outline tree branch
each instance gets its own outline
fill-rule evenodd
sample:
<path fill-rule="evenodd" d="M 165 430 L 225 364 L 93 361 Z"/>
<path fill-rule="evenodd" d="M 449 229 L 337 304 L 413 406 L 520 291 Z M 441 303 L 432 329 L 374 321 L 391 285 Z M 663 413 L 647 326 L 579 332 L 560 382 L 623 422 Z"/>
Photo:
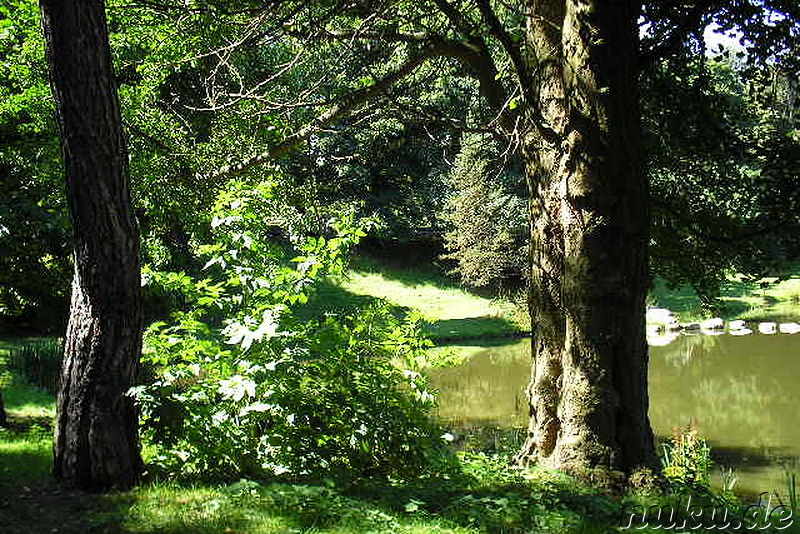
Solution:
<path fill-rule="evenodd" d="M 511 61 L 522 89 L 522 94 L 527 96 L 527 91 L 532 87 L 530 74 L 526 64 L 522 57 L 520 47 L 515 45 L 511 37 L 502 25 L 496 14 L 492 9 L 489 0 L 477 0 L 478 7 L 493 36 L 498 39 Z"/>
<path fill-rule="evenodd" d="M 394 85 L 411 74 L 420 66 L 430 59 L 439 55 L 435 48 L 429 47 L 417 56 L 409 60 L 396 70 L 382 78 L 372 85 L 354 91 L 342 97 L 332 108 L 318 116 L 308 124 L 276 146 L 256 156 L 250 158 L 234 166 L 222 168 L 206 177 L 215 179 L 236 176 L 254 167 L 267 163 L 284 155 L 306 140 L 315 132 L 334 122 L 345 115 L 356 110 L 368 101 L 384 93 Z"/>
<path fill-rule="evenodd" d="M 678 18 L 672 31 L 665 37 L 648 49 L 641 51 L 639 61 L 639 69 L 644 68 L 650 65 L 676 51 L 679 47 L 691 33 L 698 32 L 702 27 L 705 17 L 712 13 L 716 4 L 715 0 L 696 0 L 698 1 Z"/>

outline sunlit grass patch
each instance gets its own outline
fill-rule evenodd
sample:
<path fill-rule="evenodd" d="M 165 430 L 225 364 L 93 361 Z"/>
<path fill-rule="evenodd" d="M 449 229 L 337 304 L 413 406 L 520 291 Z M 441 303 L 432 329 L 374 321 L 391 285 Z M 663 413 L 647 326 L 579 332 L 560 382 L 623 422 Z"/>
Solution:
<path fill-rule="evenodd" d="M 3 396 L 8 413 L 13 417 L 20 418 L 52 419 L 55 415 L 55 400 L 52 395 L 37 388 L 32 387 L 27 384 L 18 376 L 13 376 L 12 381 L 9 387 L 3 390 Z"/>
<path fill-rule="evenodd" d="M 9 429 L 0 429 L 0 485 L 16 486 L 38 480 L 48 475 L 52 466 L 52 422 L 55 412 L 54 398 L 47 393 L 24 383 L 18 376 L 13 376 L 11 385 L 2 391 L 9 422 Z"/>
<path fill-rule="evenodd" d="M 232 485 L 213 487 L 185 487 L 170 483 L 144 486 L 128 494 L 118 496 L 119 502 L 130 501 L 123 513 L 121 523 L 126 532 L 215 533 L 246 533 L 259 534 L 313 532 L 337 534 L 374 533 L 438 533 L 466 534 L 475 531 L 455 526 L 436 518 L 413 516 L 400 512 L 387 510 L 379 505 L 344 496 L 333 490 L 323 487 L 242 481 Z"/>
<path fill-rule="evenodd" d="M 676 313 L 682 322 L 697 321 L 715 315 L 731 320 L 740 319 L 755 321 L 762 320 L 800 320 L 800 274 L 786 280 L 778 281 L 774 277 L 758 281 L 748 281 L 739 276 L 731 276 L 721 289 L 719 300 L 719 310 L 705 310 L 701 305 L 700 300 L 692 289 L 686 286 L 673 289 L 668 288 L 662 279 L 657 280 L 650 294 L 649 303 L 666 308 Z"/>
<path fill-rule="evenodd" d="M 23 485 L 36 482 L 48 476 L 52 467 L 52 434 L 46 429 L 36 427 L 23 432 L 6 429 L 0 429 L 0 486 L 19 488 Z"/>
<path fill-rule="evenodd" d="M 339 287 L 351 295 L 384 299 L 401 310 L 416 309 L 431 321 L 426 333 L 437 339 L 453 339 L 505 335 L 529 330 L 529 321 L 526 314 L 514 303 L 505 299 L 492 299 L 469 292 L 455 281 L 436 274 L 417 269 L 389 267 L 361 261 L 343 277 L 336 281 Z"/>

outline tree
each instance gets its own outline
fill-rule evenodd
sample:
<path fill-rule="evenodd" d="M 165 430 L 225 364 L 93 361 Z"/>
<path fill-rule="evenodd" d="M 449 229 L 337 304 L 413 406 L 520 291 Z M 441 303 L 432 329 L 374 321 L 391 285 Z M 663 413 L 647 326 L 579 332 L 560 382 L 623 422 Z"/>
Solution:
<path fill-rule="evenodd" d="M 65 169 L 67 197 L 74 231 L 74 273 L 69 324 L 67 330 L 58 401 L 58 417 L 55 435 L 55 476 L 66 484 L 90 490 L 130 486 L 136 482 L 142 470 L 138 438 L 138 423 L 133 401 L 125 394 L 136 378 L 141 347 L 139 235 L 130 200 L 127 153 L 121 125 L 118 97 L 111 62 L 103 0 L 42 0 L 40 4 Z"/>
<path fill-rule="evenodd" d="M 467 79 L 473 98 L 468 113 L 435 119 L 458 130 L 488 133 L 522 160 L 530 198 L 531 272 L 531 310 L 534 316 L 536 352 L 531 389 L 531 427 L 519 463 L 535 461 L 575 470 L 601 465 L 630 472 L 655 460 L 647 417 L 647 356 L 642 323 L 645 290 L 647 286 L 648 184 L 641 169 L 638 78 L 641 67 L 685 49 L 695 52 L 698 35 L 713 20 L 725 28 L 737 27 L 755 41 L 770 43 L 752 56 L 756 62 L 775 57 L 793 58 L 779 38 L 792 35 L 798 9 L 787 1 L 670 0 L 663 2 L 549 0 L 500 2 L 489 0 L 358 1 L 270 1 L 242 6 L 224 1 L 192 4 L 148 3 L 142 11 L 161 14 L 177 11 L 181 22 L 213 21 L 215 34 L 225 36 L 203 50 L 185 50 L 156 65 L 138 65 L 136 72 L 159 72 L 171 61 L 179 73 L 162 77 L 166 107 L 189 110 L 171 129 L 197 133 L 185 146 L 204 156 L 188 161 L 204 183 L 221 183 L 233 174 L 259 174 L 259 165 L 286 154 L 298 144 L 336 133 L 343 118 L 352 126 L 369 119 L 375 107 L 410 116 L 430 116 L 420 89 Z M 775 25 L 759 15 L 764 10 L 784 15 Z"/>
<path fill-rule="evenodd" d="M 448 252 L 444 257 L 455 261 L 454 274 L 458 274 L 463 284 L 475 287 L 490 287 L 498 291 L 524 288 L 527 279 L 529 232 L 530 227 L 527 202 L 527 188 L 518 157 L 509 160 L 500 156 L 505 147 L 486 135 L 468 134 L 462 137 L 460 151 L 452 166 L 450 177 L 451 194 L 446 207 L 445 216 L 449 228 L 443 239 Z"/>
<path fill-rule="evenodd" d="M 638 78 L 641 68 L 692 44 L 708 23 L 715 21 L 772 42 L 756 60 L 778 55 L 792 56 L 774 45 L 776 35 L 791 35 L 791 25 L 782 24 L 773 32 L 758 14 L 765 8 L 784 14 L 784 21 L 797 21 L 797 10 L 788 2 L 669 1 L 648 3 L 602 0 L 551 0 L 516 2 L 432 0 L 420 2 L 281 2 L 250 10 L 251 20 L 237 42 L 248 44 L 219 49 L 219 68 L 206 78 L 213 111 L 263 112 L 296 109 L 315 114 L 283 142 L 263 147 L 252 157 L 212 173 L 217 178 L 250 172 L 347 116 L 362 114 L 369 103 L 413 113 L 420 111 L 417 87 L 469 75 L 483 105 L 452 126 L 488 130 L 521 157 L 529 191 L 531 222 L 531 310 L 535 332 L 535 354 L 531 387 L 531 423 L 525 445 L 516 460 L 521 464 L 536 462 L 577 471 L 601 465 L 627 472 L 655 464 L 653 438 L 647 416 L 647 351 L 644 335 L 644 301 L 648 285 L 649 195 L 641 156 Z M 335 56 L 337 68 L 309 81 L 315 91 L 296 101 L 286 100 L 298 81 L 276 69 L 253 69 L 255 44 L 299 49 L 313 64 Z M 223 17 L 236 22 L 244 13 L 224 4 L 197 6 L 197 11 L 219 11 Z M 249 136 L 254 139 L 265 126 L 254 123 Z M 644 40 L 640 43 L 639 17 L 645 15 Z M 219 78 L 220 70 L 230 73 L 227 83 Z M 268 6 L 274 16 L 268 20 L 263 16 Z M 288 61 L 283 72 L 295 72 Z"/>
<path fill-rule="evenodd" d="M 291 9 L 305 9 L 289 2 L 287 39 L 296 38 L 314 50 L 345 43 L 338 49 L 359 59 L 358 64 L 341 59 L 360 84 L 348 92 L 339 82 L 329 107 L 282 143 L 217 174 L 230 175 L 250 171 L 345 116 L 359 112 L 370 101 L 392 106 L 439 62 L 457 60 L 477 82 L 477 90 L 486 104 L 473 118 L 473 126 L 494 127 L 496 135 L 521 153 L 530 197 L 531 225 L 531 309 L 535 333 L 535 361 L 531 386 L 531 426 L 518 463 L 536 462 L 575 471 L 600 465 L 629 472 L 655 463 L 654 441 L 647 416 L 647 348 L 644 336 L 644 303 L 648 284 L 648 208 L 647 183 L 640 164 L 638 86 L 638 2 L 553 0 L 515 5 L 480 0 L 472 7 L 446 0 L 433 0 L 414 7 L 399 1 L 376 6 L 368 3 L 311 6 L 303 17 L 291 16 Z M 259 100 L 252 91 L 220 91 L 225 84 L 216 79 L 207 91 L 216 95 L 216 109 Z M 406 110 L 420 109 L 406 97 L 402 103 Z M 225 66 L 237 63 L 226 56 Z M 275 101 L 261 94 L 262 101 Z"/>
<path fill-rule="evenodd" d="M 647 261 L 648 223 L 647 183 L 641 168 L 637 80 L 639 3 L 603 1 L 581 2 L 553 0 L 530 5 L 526 36 L 528 55 L 536 58 L 539 82 L 527 89 L 532 126 L 522 145 L 531 200 L 531 311 L 535 332 L 533 373 L 530 387 L 531 419 L 527 439 L 517 458 L 522 463 L 534 461 L 576 471 L 602 465 L 626 471 L 655 463 L 653 439 L 648 418 L 647 375 L 647 346 L 644 337 L 644 303 L 649 282 Z M 533 75 L 533 65 L 519 66 L 526 76 Z"/>

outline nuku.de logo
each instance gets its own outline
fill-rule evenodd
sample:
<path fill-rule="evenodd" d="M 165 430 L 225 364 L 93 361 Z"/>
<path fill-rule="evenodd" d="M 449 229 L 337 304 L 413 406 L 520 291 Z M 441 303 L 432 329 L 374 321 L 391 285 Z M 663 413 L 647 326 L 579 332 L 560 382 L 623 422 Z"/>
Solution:
<path fill-rule="evenodd" d="M 692 502 L 693 496 L 687 493 L 680 494 L 677 506 L 669 505 L 657 505 L 647 506 L 636 504 L 628 504 L 623 507 L 620 519 L 621 530 L 652 528 L 681 531 L 685 530 L 714 529 L 746 530 L 772 528 L 778 530 L 786 529 L 793 524 L 793 510 L 785 504 L 772 505 L 772 495 L 766 492 L 762 492 L 757 503 L 749 505 L 740 512 L 733 512 L 723 505 L 715 504 L 702 505 Z"/>

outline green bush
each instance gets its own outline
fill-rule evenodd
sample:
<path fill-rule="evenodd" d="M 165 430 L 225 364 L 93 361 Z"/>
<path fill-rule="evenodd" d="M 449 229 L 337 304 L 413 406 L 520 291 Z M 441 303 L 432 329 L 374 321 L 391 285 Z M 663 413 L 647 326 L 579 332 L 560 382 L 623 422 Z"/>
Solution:
<path fill-rule="evenodd" d="M 391 363 L 399 361 L 411 366 L 428 344 L 418 337 L 419 328 L 396 319 L 385 305 L 299 321 L 292 311 L 305 302 L 322 276 L 343 273 L 348 250 L 365 234 L 346 217 L 332 225 L 332 237 L 293 238 L 298 256 L 287 261 L 284 252 L 271 245 L 263 222 L 271 191 L 267 184 L 248 189 L 241 186 L 222 197 L 213 222 L 217 243 L 202 249 L 212 255 L 206 267 L 217 274 L 201 281 L 180 273 L 147 272 L 147 282 L 183 292 L 188 308 L 174 314 L 171 323 L 155 323 L 147 333 L 143 360 L 150 377 L 149 383 L 132 389 L 142 409 L 144 437 L 152 444 L 152 464 L 173 473 L 224 478 L 275 475 L 294 478 L 412 477 L 446 457 L 440 431 L 427 415 L 434 402 L 420 373 Z M 223 328 L 215 328 L 221 315 Z"/>
<path fill-rule="evenodd" d="M 710 469 L 713 464 L 710 454 L 710 448 L 705 440 L 699 436 L 697 430 L 688 425 L 685 429 L 676 428 L 672 439 L 663 445 L 663 451 L 662 462 L 664 475 L 673 487 L 679 490 L 685 489 L 694 490 L 707 490 L 710 485 Z"/>

